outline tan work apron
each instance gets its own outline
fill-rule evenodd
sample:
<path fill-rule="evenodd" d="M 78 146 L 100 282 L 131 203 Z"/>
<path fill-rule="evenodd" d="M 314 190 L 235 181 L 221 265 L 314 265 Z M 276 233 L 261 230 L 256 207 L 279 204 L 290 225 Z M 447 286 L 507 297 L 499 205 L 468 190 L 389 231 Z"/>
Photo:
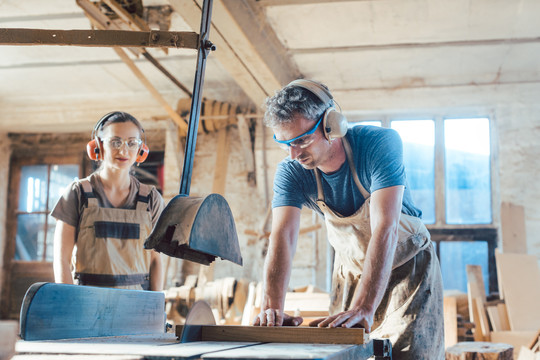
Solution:
<path fill-rule="evenodd" d="M 91 183 L 85 178 L 81 183 L 88 203 L 82 212 L 78 235 L 76 241 L 75 266 L 75 279 L 77 284 L 141 290 L 149 288 L 150 251 L 144 249 L 143 243 L 152 230 L 152 221 L 151 214 L 147 209 L 151 187 L 141 183 L 137 197 L 136 209 L 106 208 L 100 207 L 93 191 Z"/>
<path fill-rule="evenodd" d="M 429 234 L 421 219 L 401 213 L 397 246 L 393 263 L 391 276 L 384 297 L 375 314 L 371 334 L 372 338 L 389 338 L 393 347 L 393 359 L 417 360 L 422 359 L 444 359 L 444 336 L 442 290 L 442 281 L 439 264 Z M 365 256 L 371 237 L 370 214 L 370 195 L 361 184 L 357 174 L 350 145 L 346 139 L 342 138 L 344 148 L 353 178 L 366 202 L 351 216 L 344 217 L 330 209 L 324 201 L 324 194 L 319 170 L 315 169 L 318 194 L 317 203 L 324 215 L 329 240 L 335 251 L 330 313 L 335 314 L 349 309 L 362 273 Z"/>

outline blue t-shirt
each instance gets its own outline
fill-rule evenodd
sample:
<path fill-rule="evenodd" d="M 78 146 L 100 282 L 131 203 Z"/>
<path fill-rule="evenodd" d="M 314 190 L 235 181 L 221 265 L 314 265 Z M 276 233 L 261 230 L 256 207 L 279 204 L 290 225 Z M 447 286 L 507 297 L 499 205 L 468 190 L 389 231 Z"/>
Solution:
<path fill-rule="evenodd" d="M 379 189 L 401 185 L 405 186 L 403 200 L 402 213 L 421 218 L 422 212 L 414 206 L 407 184 L 403 160 L 402 142 L 398 133 L 391 129 L 373 126 L 355 126 L 347 132 L 346 137 L 351 146 L 358 176 L 365 189 L 371 193 Z M 273 187 L 274 195 L 272 203 L 273 208 L 283 206 L 292 206 L 300 208 L 306 206 L 322 214 L 316 203 L 317 197 L 317 189 L 314 171 L 305 169 L 297 162 L 288 157 L 278 164 Z M 347 160 L 338 171 L 328 174 L 321 172 L 321 177 L 326 204 L 336 212 L 343 216 L 350 216 L 362 206 L 365 200 L 355 183 Z"/>

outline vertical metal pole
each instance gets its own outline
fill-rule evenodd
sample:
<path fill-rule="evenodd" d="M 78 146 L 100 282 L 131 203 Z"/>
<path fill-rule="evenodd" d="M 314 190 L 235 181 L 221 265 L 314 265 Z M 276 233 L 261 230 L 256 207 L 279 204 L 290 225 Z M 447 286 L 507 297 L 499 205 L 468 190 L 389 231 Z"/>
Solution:
<path fill-rule="evenodd" d="M 190 187 L 198 128 L 201 106 L 201 100 L 207 56 L 210 50 L 215 50 L 215 46 L 208 40 L 208 35 L 210 30 L 211 18 L 212 0 L 204 0 L 202 9 L 201 20 L 200 37 L 197 60 L 197 65 L 194 82 L 192 100 L 185 147 L 185 154 L 179 194 L 189 196 Z"/>

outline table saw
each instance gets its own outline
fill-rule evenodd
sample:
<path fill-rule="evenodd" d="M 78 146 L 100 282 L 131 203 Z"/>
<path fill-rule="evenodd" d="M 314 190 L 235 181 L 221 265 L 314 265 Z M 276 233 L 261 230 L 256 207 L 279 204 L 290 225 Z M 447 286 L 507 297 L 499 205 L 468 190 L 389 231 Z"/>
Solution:
<path fill-rule="evenodd" d="M 48 283 L 33 284 L 28 291 L 21 308 L 20 333 L 22 340 L 17 342 L 15 360 L 25 360 L 49 358 L 94 359 L 300 359 L 391 359 L 391 346 L 388 340 L 367 339 L 363 329 L 288 327 L 263 328 L 230 325 L 216 326 L 211 309 L 205 302 L 197 302 L 189 312 L 185 325 L 176 329 L 176 333 L 166 333 L 165 304 L 164 293 Z"/>

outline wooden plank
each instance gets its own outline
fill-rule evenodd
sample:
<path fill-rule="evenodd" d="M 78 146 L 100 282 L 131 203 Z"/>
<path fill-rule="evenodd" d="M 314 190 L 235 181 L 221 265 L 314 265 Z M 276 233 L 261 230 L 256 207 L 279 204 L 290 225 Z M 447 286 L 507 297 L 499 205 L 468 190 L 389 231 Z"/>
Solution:
<path fill-rule="evenodd" d="M 497 309 L 499 316 L 499 317 L 501 324 L 501 331 L 509 331 L 510 329 L 510 325 L 507 311 L 506 306 L 504 303 L 500 303 L 498 304 L 497 305 Z"/>
<path fill-rule="evenodd" d="M 473 331 L 474 339 L 475 341 L 479 342 L 484 341 L 484 336 L 485 334 L 483 333 L 481 325 L 479 321 L 480 317 L 478 313 L 478 309 L 476 305 L 475 306 L 476 302 L 473 298 L 470 303 L 471 319 L 473 318 L 477 320 L 473 321 L 470 322 L 474 322 L 475 326 Z"/>
<path fill-rule="evenodd" d="M 512 345 L 514 348 L 514 355 L 516 359 L 522 346 L 527 346 L 535 332 L 525 331 L 505 331 L 495 332 L 495 331 L 491 333 L 491 341 L 495 343 L 504 343 Z"/>
<path fill-rule="evenodd" d="M 478 318 L 478 322 L 476 322 L 476 329 L 481 328 L 484 341 L 490 341 L 490 330 L 485 308 L 484 304 L 481 299 L 477 297 L 478 298 L 474 298 L 474 305 L 476 306 Z"/>
<path fill-rule="evenodd" d="M 525 225 L 525 214 L 524 207 L 508 202 L 502 202 L 501 207 L 501 217 L 502 239 L 502 251 L 505 253 L 518 253 L 527 254 L 527 245 Z"/>
<path fill-rule="evenodd" d="M 229 325 L 225 326 L 215 325 L 205 325 L 201 327 L 201 341 L 226 341 L 249 342 L 261 342 L 294 343 L 303 344 L 307 343 L 318 344 L 362 344 L 366 343 L 368 338 L 363 328 L 329 328 L 307 327 L 303 326 L 299 327 L 269 327 L 251 326 Z M 176 330 L 177 337 L 181 333 L 182 327 L 177 325 Z"/>
<path fill-rule="evenodd" d="M 210 40 L 217 46 L 218 50 L 213 55 L 229 73 L 250 99 L 257 105 L 262 104 L 264 100 L 270 93 L 264 90 L 262 83 L 248 69 L 243 61 L 234 50 L 235 45 L 230 43 L 220 32 L 214 24 L 215 8 L 213 12 L 211 31 L 210 29 Z M 192 29 L 200 29 L 201 7 L 193 0 L 169 0 L 170 4 L 175 11 L 180 15 Z M 213 6 L 216 7 L 216 2 Z"/>
<path fill-rule="evenodd" d="M 2 28 L 0 31 L 0 45 L 22 45 L 26 46 L 33 45 L 81 46 L 82 47 L 134 47 L 169 48 L 186 48 L 197 49 L 198 45 L 198 34 L 194 32 L 173 32 L 152 30 L 148 31 L 102 30 L 59 30 L 37 29 L 7 28 Z"/>
<path fill-rule="evenodd" d="M 458 336 L 457 313 L 457 301 L 455 297 L 443 297 L 444 323 L 444 327 L 445 335 L 444 333 L 445 344 L 445 348 L 455 345 L 458 341 Z"/>
<path fill-rule="evenodd" d="M 511 330 L 516 331 L 537 331 L 540 323 L 540 306 L 538 306 L 540 295 L 540 271 L 537 257 L 533 255 L 497 253 L 496 256 L 497 267 L 499 268 L 505 295 L 505 301 Z"/>
<path fill-rule="evenodd" d="M 242 148 L 242 152 L 244 160 L 246 171 L 248 175 L 248 182 L 251 186 L 255 186 L 256 184 L 254 180 L 255 168 L 255 162 L 252 144 L 250 132 L 246 117 L 242 114 L 237 114 L 237 119 L 238 131 Z"/>
<path fill-rule="evenodd" d="M 212 192 L 219 194 L 223 196 L 225 193 L 225 189 L 227 177 L 228 164 L 229 160 L 230 151 L 229 147 L 230 139 L 228 127 L 222 127 L 218 132 L 218 138 L 214 171 L 214 176 L 212 188 Z"/>
<path fill-rule="evenodd" d="M 504 330 L 502 324 L 497 306 L 487 306 L 486 309 L 490 323 L 492 327 L 493 331 L 502 331 Z"/>
<path fill-rule="evenodd" d="M 477 265 L 466 265 L 467 278 L 468 296 L 470 321 L 478 324 L 478 320 L 475 316 L 475 300 L 473 299 L 479 298 L 483 305 L 486 301 L 486 296 L 481 267 Z"/>
<path fill-rule="evenodd" d="M 46 340 L 104 336 L 162 333 L 165 327 L 165 303 L 164 294 L 160 292 L 129 290 L 49 283 L 37 283 L 30 287 L 25 297 L 21 311 L 20 327 L 21 337 L 26 340 Z"/>

